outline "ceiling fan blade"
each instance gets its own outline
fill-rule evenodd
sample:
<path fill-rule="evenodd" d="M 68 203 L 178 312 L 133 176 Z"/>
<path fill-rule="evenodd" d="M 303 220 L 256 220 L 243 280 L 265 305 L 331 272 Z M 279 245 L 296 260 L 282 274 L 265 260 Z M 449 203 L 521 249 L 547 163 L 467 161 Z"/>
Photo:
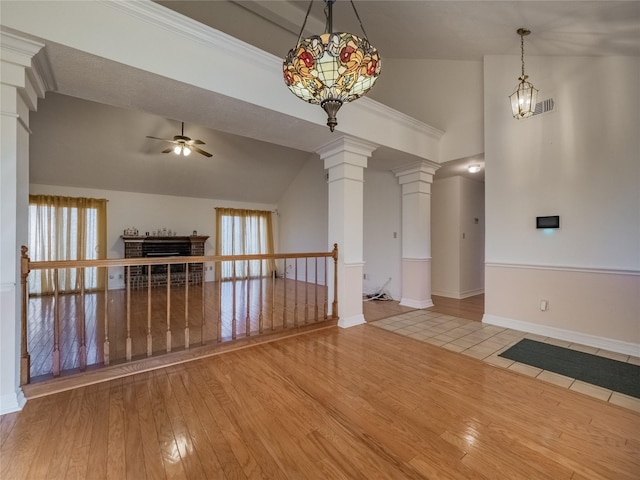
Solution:
<path fill-rule="evenodd" d="M 200 140 L 196 139 L 195 140 L 191 140 L 192 145 L 193 144 L 199 145 L 203 145 L 206 143 Z"/>
<path fill-rule="evenodd" d="M 169 153 L 175 150 L 173 149 L 175 148 L 171 147 L 169 148 L 168 148 L 162 151 L 161 153 Z"/>
<path fill-rule="evenodd" d="M 151 136 L 146 136 L 146 138 L 148 138 L 162 141 L 172 143 L 177 143 L 173 140 L 170 140 L 157 137 Z"/>
<path fill-rule="evenodd" d="M 197 147 L 193 146 L 189 147 L 194 151 L 199 153 L 207 157 L 212 157 L 212 154 L 209 153 Z"/>

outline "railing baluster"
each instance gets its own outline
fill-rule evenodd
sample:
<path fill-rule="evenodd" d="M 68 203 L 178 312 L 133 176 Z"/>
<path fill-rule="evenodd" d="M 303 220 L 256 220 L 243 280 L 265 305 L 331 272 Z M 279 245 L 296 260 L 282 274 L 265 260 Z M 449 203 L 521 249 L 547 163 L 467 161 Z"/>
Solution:
<path fill-rule="evenodd" d="M 293 259 L 295 263 L 294 272 L 294 284 L 293 282 L 294 288 L 294 326 L 298 326 L 298 258 Z"/>
<path fill-rule="evenodd" d="M 271 282 L 272 286 L 271 291 L 272 295 L 271 302 L 271 313 L 270 317 L 271 323 L 271 328 L 272 332 L 274 330 L 275 310 L 275 300 L 276 280 L 277 272 L 278 271 L 274 270 L 271 275 Z"/>
<path fill-rule="evenodd" d="M 286 266 L 283 278 L 283 328 L 284 330 L 287 326 L 287 290 L 286 286 L 287 282 L 287 271 Z M 286 265 L 286 259 L 285 261 L 285 265 Z"/>
<path fill-rule="evenodd" d="M 126 360 L 130 362 L 132 355 L 131 325 L 131 284 L 130 286 L 131 278 L 131 267 L 126 267 L 126 343 L 125 350 Z"/>
<path fill-rule="evenodd" d="M 250 336 L 251 319 L 250 318 L 250 291 L 251 277 L 250 273 L 251 267 L 251 261 L 247 261 L 246 264 L 247 268 L 246 273 L 246 283 L 247 289 L 246 287 L 247 292 L 246 299 L 246 308 L 245 329 L 245 333 L 246 337 Z"/>
<path fill-rule="evenodd" d="M 151 272 L 152 266 L 148 264 L 147 269 L 147 355 L 149 358 L 152 354 L 153 349 L 152 342 L 152 333 L 151 329 L 152 327 L 151 323 L 152 315 L 151 290 Z"/>
<path fill-rule="evenodd" d="M 263 334 L 263 265 L 264 261 L 260 259 L 259 278 L 259 300 L 258 298 L 259 305 L 259 309 L 258 328 L 259 334 Z"/>
<path fill-rule="evenodd" d="M 53 336 L 54 334 L 53 343 L 52 368 L 53 376 L 56 377 L 60 375 L 60 351 L 59 347 L 60 341 L 60 329 L 59 306 L 58 275 L 59 271 L 56 267 L 54 270 L 54 315 Z"/>
<path fill-rule="evenodd" d="M 172 347 L 171 328 L 170 322 L 171 306 L 171 298 L 170 300 L 171 292 L 171 264 L 167 264 L 166 292 L 167 297 L 166 304 L 166 352 L 171 352 Z"/>
<path fill-rule="evenodd" d="M 28 284 L 29 264 L 30 260 L 27 254 L 28 249 L 24 244 L 21 248 L 21 281 L 22 301 L 21 324 L 21 352 L 20 375 L 20 385 L 29 384 L 31 375 L 30 356 L 28 349 L 28 289 Z"/>
<path fill-rule="evenodd" d="M 216 262 L 215 274 L 217 278 L 215 280 L 218 284 L 218 305 L 217 328 L 217 341 L 219 344 L 222 340 L 222 308 L 223 302 L 222 298 L 223 294 L 222 287 L 222 261 Z"/>
<path fill-rule="evenodd" d="M 110 355 L 109 332 L 108 303 L 108 267 L 105 267 L 104 270 L 104 332 L 105 340 L 104 338 L 103 355 L 103 361 L 104 365 L 110 365 Z"/>
<path fill-rule="evenodd" d="M 206 312 L 205 305 L 206 307 L 205 298 L 205 274 L 206 268 L 203 262 L 203 267 L 201 289 L 201 314 L 202 318 L 201 323 L 201 344 L 204 345 L 205 343 L 205 310 Z"/>
<path fill-rule="evenodd" d="M 305 257 L 305 304 L 304 321 L 306 325 L 308 322 L 308 257 Z"/>
<path fill-rule="evenodd" d="M 237 319 L 236 318 L 236 270 L 237 261 L 233 260 L 232 277 L 232 339 L 236 340 L 236 332 L 237 334 L 236 327 L 237 329 L 236 323 Z"/>
<path fill-rule="evenodd" d="M 318 257 L 316 257 L 315 260 L 315 274 L 314 293 L 315 297 L 314 304 L 314 322 L 318 322 Z"/>
<path fill-rule="evenodd" d="M 185 330 L 184 334 L 185 338 L 185 349 L 189 349 L 190 341 L 189 334 L 190 336 L 189 325 L 188 304 L 189 302 L 189 261 L 185 265 L 185 326 Z"/>
<path fill-rule="evenodd" d="M 85 275 L 86 269 L 81 267 L 80 272 L 81 277 L 80 281 L 81 285 L 80 298 L 80 313 L 78 321 L 79 321 L 79 340 L 80 344 L 79 349 L 79 366 L 81 371 L 85 371 L 86 367 L 87 357 L 86 346 L 85 303 Z"/>
<path fill-rule="evenodd" d="M 323 318 L 325 321 L 328 317 L 328 280 L 327 263 L 327 259 L 325 256 L 324 261 L 324 281 L 325 289 L 324 287 L 325 292 L 323 306 Z M 336 292 L 334 292 L 334 295 L 336 295 Z"/>

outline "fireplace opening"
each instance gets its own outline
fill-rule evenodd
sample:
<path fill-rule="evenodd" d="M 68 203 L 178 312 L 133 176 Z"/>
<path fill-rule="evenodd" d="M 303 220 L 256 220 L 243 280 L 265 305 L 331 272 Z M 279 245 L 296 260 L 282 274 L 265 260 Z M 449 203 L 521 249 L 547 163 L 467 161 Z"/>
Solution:
<path fill-rule="evenodd" d="M 165 252 L 148 252 L 144 255 L 147 257 L 167 257 L 184 256 L 188 256 L 189 254 L 182 253 L 178 251 L 169 251 Z M 162 264 L 160 265 L 151 265 L 151 274 L 167 274 L 167 264 Z M 171 273 L 181 273 L 185 272 L 185 264 L 171 264 Z"/>

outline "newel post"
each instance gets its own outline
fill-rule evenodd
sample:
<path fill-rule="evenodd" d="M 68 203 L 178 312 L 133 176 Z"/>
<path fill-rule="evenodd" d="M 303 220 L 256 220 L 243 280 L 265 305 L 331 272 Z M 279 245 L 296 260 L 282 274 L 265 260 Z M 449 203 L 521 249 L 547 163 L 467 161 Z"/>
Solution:
<path fill-rule="evenodd" d="M 20 262 L 21 268 L 21 293 L 22 297 L 21 306 L 21 350 L 20 373 L 20 385 L 24 385 L 30 383 L 30 356 L 28 352 L 27 333 L 27 318 L 28 296 L 27 285 L 28 275 L 30 271 L 29 266 L 30 259 L 27 254 L 28 249 L 24 244 L 21 248 L 21 258 Z"/>
<path fill-rule="evenodd" d="M 338 244 L 334 242 L 334 247 L 332 252 L 332 256 L 334 260 L 334 296 L 332 306 L 332 318 L 335 319 L 339 318 L 338 313 L 338 302 L 337 298 L 338 286 Z"/>

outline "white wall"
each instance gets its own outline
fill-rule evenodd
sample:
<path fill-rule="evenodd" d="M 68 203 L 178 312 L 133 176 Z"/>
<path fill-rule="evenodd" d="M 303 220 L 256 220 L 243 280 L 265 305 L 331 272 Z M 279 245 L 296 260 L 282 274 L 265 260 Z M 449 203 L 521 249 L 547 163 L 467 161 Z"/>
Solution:
<path fill-rule="evenodd" d="M 461 188 L 461 194 L 459 227 L 461 231 L 460 260 L 460 280 L 459 295 L 463 298 L 484 292 L 484 267 L 485 229 L 484 183 L 460 176 Z"/>
<path fill-rule="evenodd" d="M 367 294 L 376 293 L 383 287 L 385 292 L 396 300 L 401 300 L 401 290 L 402 270 L 401 266 L 402 244 L 402 204 L 401 187 L 394 173 L 387 171 L 379 171 L 366 169 L 364 177 L 364 215 L 363 258 L 365 262 L 364 269 L 365 278 L 363 284 L 363 292 Z"/>
<path fill-rule="evenodd" d="M 592 343 L 605 342 L 612 348 L 640 353 L 640 194 L 640 93 L 640 59 L 628 57 L 528 57 L 527 72 L 535 86 L 540 89 L 540 100 L 553 96 L 557 106 L 554 112 L 520 121 L 512 119 L 506 97 L 513 90 L 519 67 L 519 57 L 490 56 L 485 58 L 486 259 L 487 263 L 485 321 L 513 325 Z M 535 229 L 535 216 L 560 214 L 560 229 L 549 232 Z M 550 300 L 550 311 L 539 312 L 540 299 Z"/>
<path fill-rule="evenodd" d="M 484 184 L 461 176 L 454 176 L 435 180 L 432 187 L 432 294 L 459 299 L 483 293 L 484 289 Z"/>
<path fill-rule="evenodd" d="M 141 235 L 165 227 L 177 232 L 177 235 L 189 235 L 195 230 L 201 235 L 209 235 L 205 245 L 205 255 L 215 255 L 215 207 L 224 207 L 266 210 L 276 210 L 277 206 L 268 204 L 256 204 L 218 200 L 148 194 L 105 190 L 58 186 L 31 184 L 30 194 L 40 194 L 98 198 L 108 199 L 107 214 L 107 258 L 124 258 L 124 244 L 120 237 L 126 228 L 137 228 Z M 114 268 L 109 273 L 109 288 L 124 288 L 124 281 L 118 277 L 123 273 L 123 268 Z M 276 250 L 278 245 L 278 216 L 273 215 L 274 243 Z M 208 269 L 205 277 L 207 281 L 213 281 L 213 270 Z"/>
<path fill-rule="evenodd" d="M 328 191 L 325 171 L 322 161 L 317 154 L 310 154 L 309 158 L 294 180 L 284 193 L 279 201 L 279 227 L 280 251 L 292 253 L 301 252 L 324 252 L 329 251 L 331 247 L 327 244 L 328 234 Z M 288 277 L 294 278 L 294 268 L 290 260 L 285 266 Z M 324 283 L 324 263 L 318 267 L 318 283 Z M 304 280 L 306 273 L 306 266 L 298 265 L 298 279 Z M 315 279 L 315 265 L 310 265 L 308 274 L 310 279 Z M 283 267 L 280 263 L 278 268 L 281 275 Z"/>
<path fill-rule="evenodd" d="M 386 284 L 385 291 L 395 299 L 400 299 L 401 271 L 401 188 L 393 172 L 364 169 L 364 237 L 363 244 L 364 273 L 368 276 L 363 281 L 363 292 L 374 293 Z M 281 251 L 293 252 L 306 251 L 327 251 L 328 193 L 326 174 L 322 161 L 313 154 L 279 201 L 280 246 Z M 291 269 L 287 269 L 287 275 L 292 276 Z M 303 273 L 303 269 L 299 268 L 299 278 Z"/>
<path fill-rule="evenodd" d="M 433 181 L 432 189 L 431 217 L 432 263 L 432 294 L 453 298 L 459 298 L 460 272 L 460 227 L 461 177 L 455 176 Z"/>
<path fill-rule="evenodd" d="M 384 58 L 384 73 L 377 81 L 369 96 L 445 132 L 440 141 L 439 161 L 442 163 L 451 160 L 480 154 L 484 152 L 483 124 L 483 63 L 478 61 L 393 59 Z M 402 85 L 400 95 L 398 85 Z"/>
<path fill-rule="evenodd" d="M 280 250 L 284 252 L 294 252 L 327 251 L 327 223 L 328 193 L 326 175 L 322 161 L 317 154 L 310 154 L 310 157 L 297 176 L 281 197 L 279 201 Z"/>

